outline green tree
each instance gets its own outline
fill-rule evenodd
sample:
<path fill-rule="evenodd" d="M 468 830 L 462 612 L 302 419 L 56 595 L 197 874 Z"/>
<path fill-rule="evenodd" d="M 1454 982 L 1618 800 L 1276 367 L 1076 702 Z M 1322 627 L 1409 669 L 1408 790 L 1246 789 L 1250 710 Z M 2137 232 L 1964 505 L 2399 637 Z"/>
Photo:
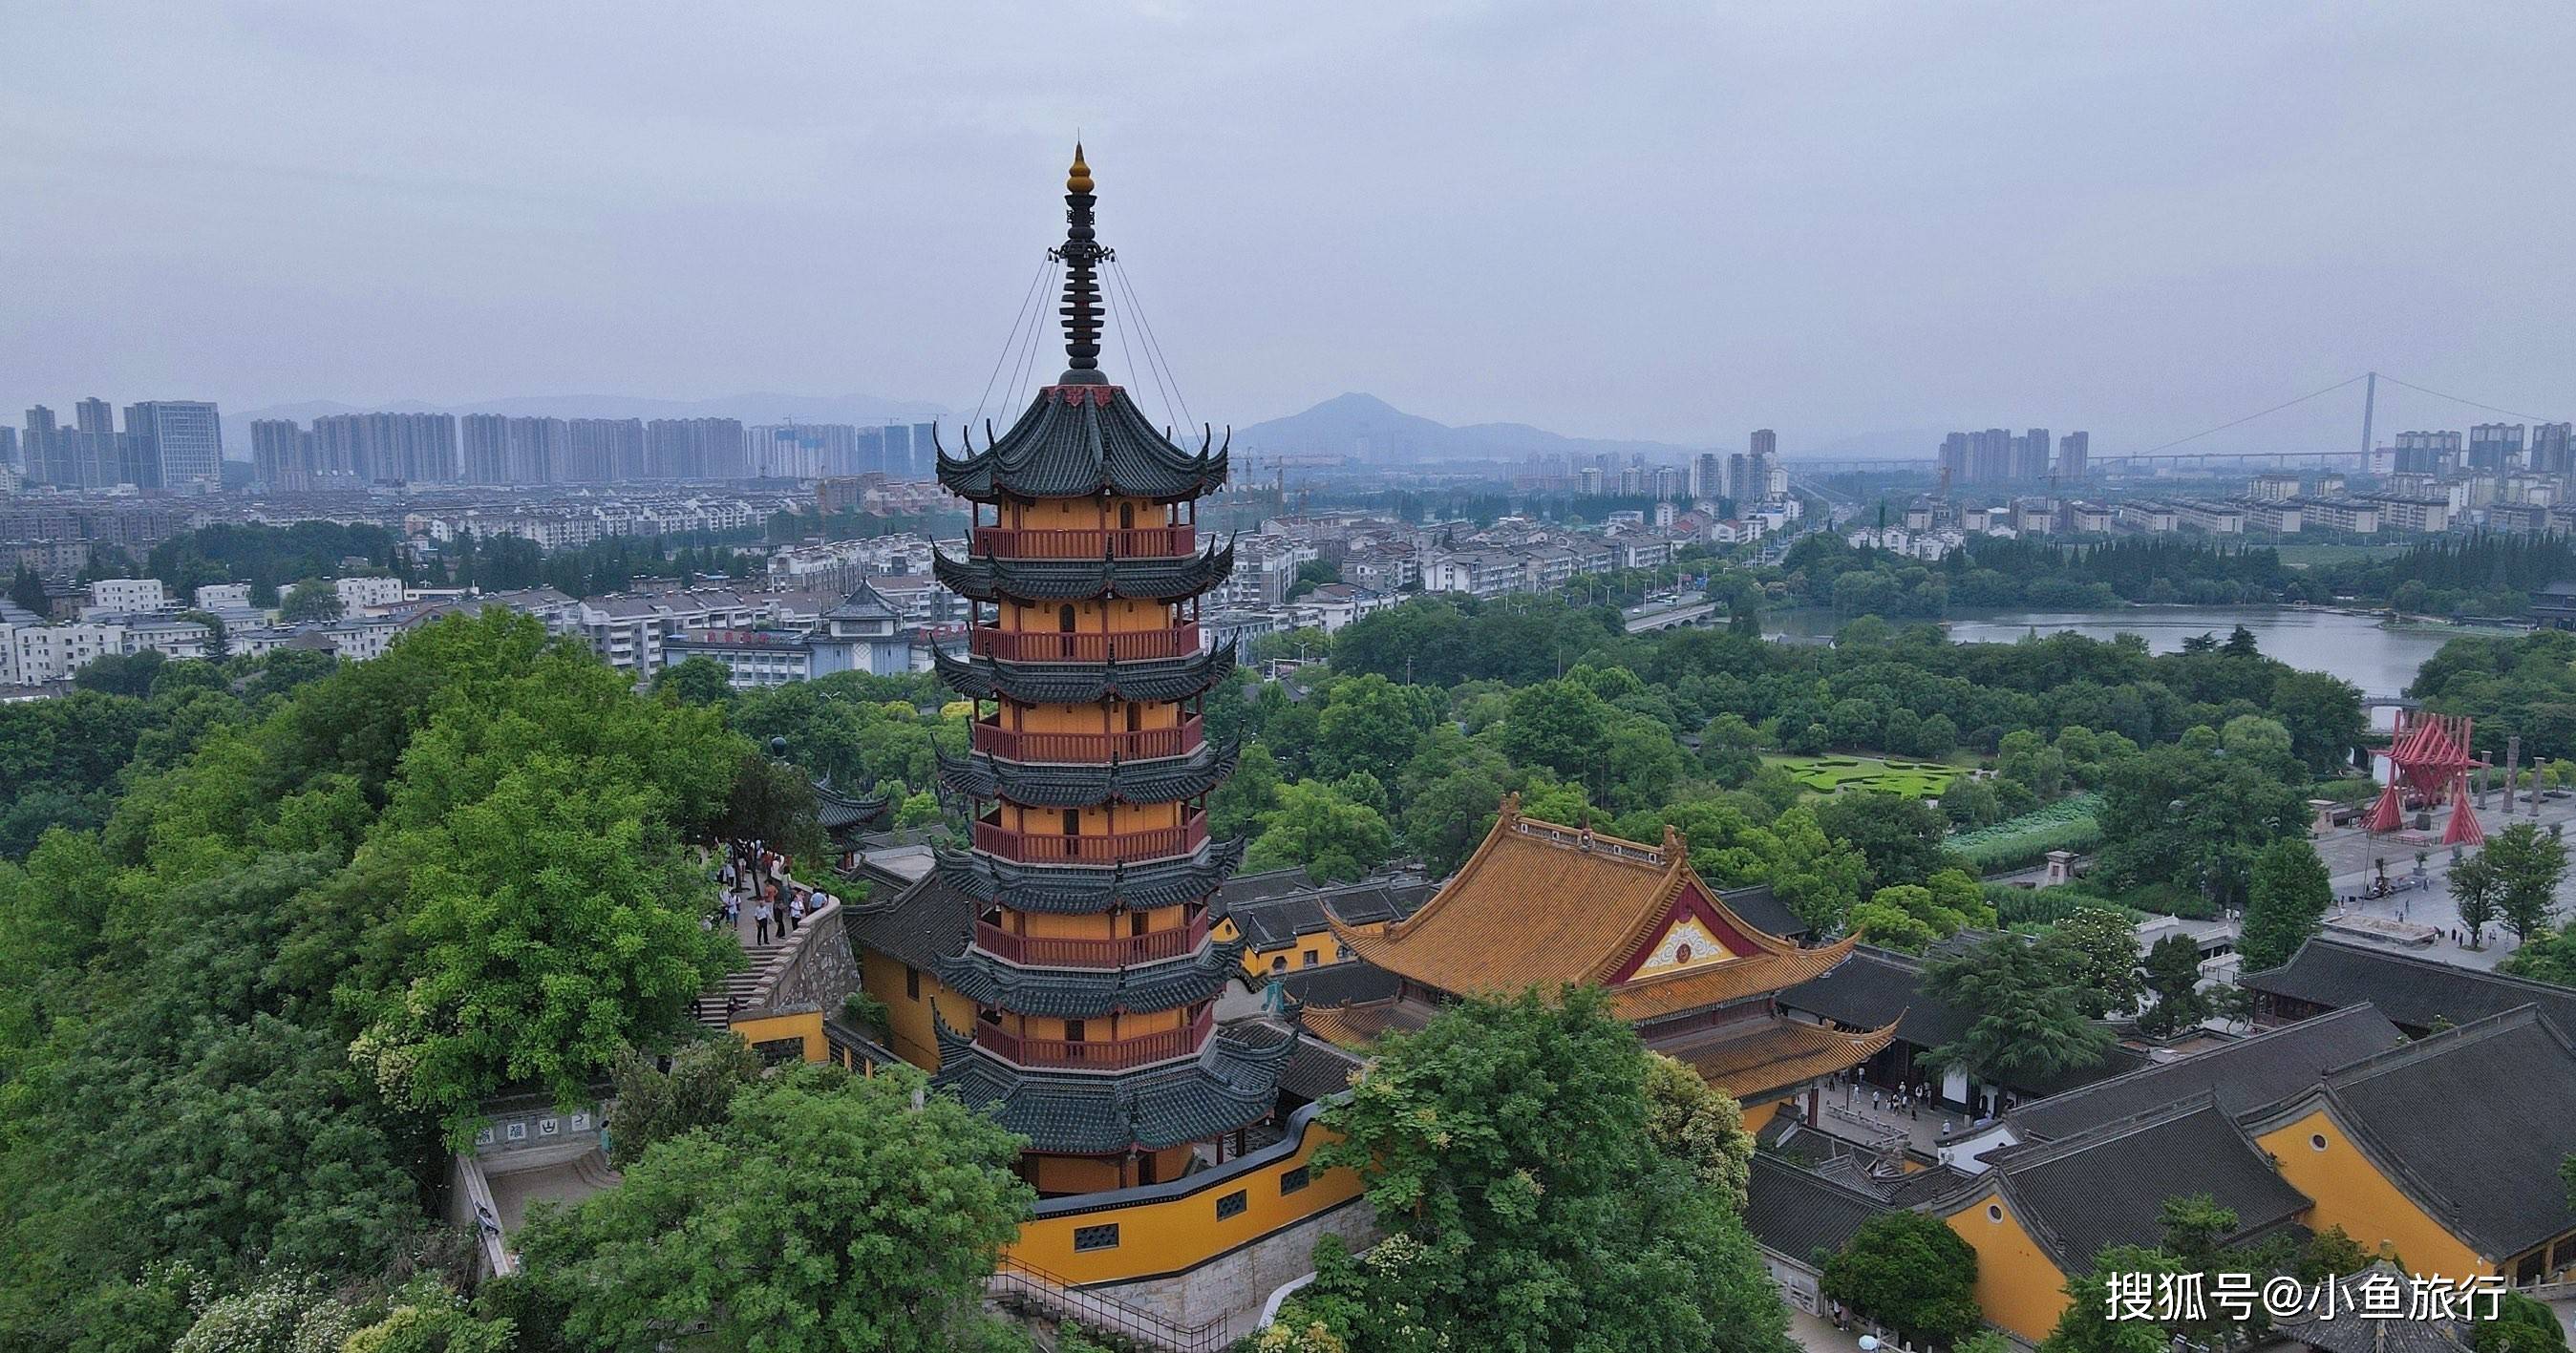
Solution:
<path fill-rule="evenodd" d="M 1280 785 L 1277 806 L 1264 820 L 1263 831 L 1246 856 L 1245 869 L 1256 871 L 1300 866 L 1318 882 L 1357 880 L 1384 862 L 1393 848 L 1393 831 L 1382 814 L 1331 786 L 1311 781 Z"/>
<path fill-rule="evenodd" d="M 2239 948 L 2245 972 L 2266 970 L 2284 963 L 2306 939 L 2321 931 L 2323 918 L 2332 901 L 2332 888 L 2325 866 L 2312 845 L 2301 837 L 2272 842 L 2255 859 L 2248 893 Z"/>
<path fill-rule="evenodd" d="M 328 580 L 316 578 L 297 583 L 283 595 L 279 605 L 280 619 L 290 623 L 330 621 L 342 618 L 344 604 L 334 584 Z"/>
<path fill-rule="evenodd" d="M 828 854 L 828 845 L 818 819 L 819 803 L 813 783 L 798 767 L 744 747 L 734 759 L 735 772 L 723 812 L 710 829 L 714 840 L 762 840 L 800 864 L 818 860 Z"/>
<path fill-rule="evenodd" d="M 2568 867 L 2564 842 L 2530 823 L 2517 823 L 2496 834 L 2480 853 L 2497 878 L 2497 906 L 2503 924 L 2514 932 L 2518 943 L 2527 943 L 2531 937 L 2547 928 L 2556 909 L 2556 890 Z"/>
<path fill-rule="evenodd" d="M 1702 769 L 1712 781 L 1727 787 L 1740 786 L 1761 768 L 1760 736 L 1757 730 L 1739 714 L 1729 711 L 1718 715 L 1702 729 L 1699 756 Z"/>
<path fill-rule="evenodd" d="M 1846 1245 L 1826 1261 L 1820 1287 L 1825 1296 L 1917 1340 L 1953 1343 L 1977 1328 L 1982 1316 L 1973 1292 L 1979 1262 L 1975 1251 L 1943 1221 L 1926 1213 L 1900 1210 L 1878 1214 L 1863 1224 Z"/>
<path fill-rule="evenodd" d="M 2122 761 L 2107 777 L 2100 820 L 2105 834 L 2096 872 L 2117 888 L 2164 882 L 2195 891 L 2224 907 L 2245 900 L 2256 854 L 2273 841 L 2304 837 L 2309 820 L 2304 776 L 2287 756 L 2287 733 L 2265 719 L 2231 720 L 2229 735 L 2203 727 L 2191 729 L 2178 743 L 2157 747 Z"/>
<path fill-rule="evenodd" d="M 2556 1353 L 2569 1347 L 2563 1327 L 2550 1306 L 2520 1292 L 2506 1292 L 2498 1303 L 2493 1318 L 2476 1321 L 2469 1342 L 2474 1353 Z"/>
<path fill-rule="evenodd" d="M 40 575 L 23 563 L 16 568 L 9 594 L 12 601 L 41 619 L 50 618 L 50 601 Z"/>
<path fill-rule="evenodd" d="M 2154 1037 L 2169 1037 L 2197 1023 L 2208 1011 L 2197 989 L 2200 973 L 2198 945 L 2185 934 L 2166 935 L 2149 948 L 2141 971 L 2147 993 L 2154 997 L 2154 1003 L 2139 1019 L 2140 1027 Z"/>
<path fill-rule="evenodd" d="M 1739 1212 L 1746 1202 L 1753 1140 L 1745 1128 L 1741 1106 L 1689 1066 L 1661 1053 L 1648 1053 L 1644 1086 L 1647 1103 L 1647 1137 L 1662 1154 L 1688 1163 L 1702 1182 L 1718 1190 Z"/>
<path fill-rule="evenodd" d="M 1720 1191 L 1702 1182 L 1690 1162 L 1665 1156 L 1650 1139 L 1645 1049 L 1595 989 L 1565 988 L 1551 998 L 1469 999 L 1447 1008 L 1422 1031 L 1390 1037 L 1347 1101 L 1327 1112 L 1343 1139 L 1319 1152 L 1319 1165 L 1357 1169 L 1387 1236 L 1361 1261 L 1328 1244 L 1317 1249 L 1318 1277 L 1300 1310 L 1327 1318 L 1349 1346 L 1392 1353 L 1463 1347 L 1530 1353 L 1546 1350 L 1713 1349 L 1728 1353 L 1788 1353 L 1785 1315 L 1749 1239 Z"/>
<path fill-rule="evenodd" d="M 1572 680 L 1553 680 L 1522 688 L 1513 694 L 1502 730 L 1502 750 L 1518 766 L 1547 768 L 1561 777 L 1597 786 L 1606 769 L 1603 760 L 1608 744 L 1609 706 L 1586 685 Z"/>
<path fill-rule="evenodd" d="M 2079 1006 L 2088 1018 L 2125 1017 L 2134 1010 L 2142 992 L 2136 931 L 2127 913 L 2104 907 L 2086 905 L 2051 925 L 2040 946 L 2045 956 L 2062 967 L 2067 984 L 2077 995 Z"/>
<path fill-rule="evenodd" d="M 1928 884 L 1903 884 L 1879 889 L 1868 901 L 1854 907 L 1849 916 L 1848 927 L 1872 944 L 1917 953 L 1965 929 L 1995 925 L 1997 917 L 1974 879 L 1958 869 L 1944 869 L 1932 875 Z"/>
<path fill-rule="evenodd" d="M 1919 883 L 1957 862 L 1942 846 L 1951 825 L 1937 806 L 1921 798 L 1880 791 L 1847 791 L 1825 800 L 1814 811 L 1818 825 L 1830 839 L 1850 844 L 1861 852 L 1869 867 L 1866 886 L 1871 892 L 1894 885 Z"/>
<path fill-rule="evenodd" d="M 581 1347 L 650 1349 L 701 1328 L 716 1346 L 800 1353 L 847 1349 L 947 1351 L 1007 1347 L 1007 1330 L 979 1305 L 999 1248 L 1013 1240 L 1034 1196 L 1011 1171 L 1020 1141 L 947 1095 L 911 1104 L 922 1078 L 901 1067 L 861 1078 L 832 1066 L 803 1067 L 741 1091 L 724 1123 L 654 1144 L 624 1172 L 622 1184 L 560 1212 L 541 1212 L 519 1236 L 529 1284 L 563 1312 L 563 1337 Z"/>
<path fill-rule="evenodd" d="M 2108 1030 L 2084 1015 L 2088 999 L 2070 984 L 2066 966 L 2021 937 L 2002 934 L 1962 954 L 1930 965 L 1925 989 L 1968 1015 L 1970 1024 L 1957 1039 L 1932 1050 L 1929 1058 L 1940 1065 L 1959 1067 L 1981 1080 L 2023 1084 L 2100 1063 L 2114 1042 Z"/>
<path fill-rule="evenodd" d="M 2451 866 L 2446 883 L 2461 922 L 2468 930 L 2470 948 L 2483 949 L 2485 929 L 2497 921 L 2503 882 L 2492 861 L 2483 850 Z"/>
<path fill-rule="evenodd" d="M 2071 1300 L 2050 1335 L 2041 1345 L 2042 1353 L 2168 1353 L 2173 1333 L 2153 1320 L 2113 1319 L 2109 1297 L 2115 1277 L 2128 1274 L 2163 1275 L 2180 1275 L 2194 1271 L 2190 1263 L 2152 1247 L 2117 1245 L 2103 1248 L 2089 1271 L 2070 1276 L 2064 1288 Z"/>
<path fill-rule="evenodd" d="M 763 1061 L 741 1038 L 723 1034 L 686 1043 L 670 1056 L 667 1070 L 653 1057 L 631 1048 L 620 1056 L 611 1069 L 614 1098 L 607 1115 L 608 1139 L 616 1164 L 622 1167 L 641 1157 L 653 1144 L 726 1122 L 734 1097 L 760 1079 Z"/>
<path fill-rule="evenodd" d="M 1233 772 L 1209 799 L 1209 831 L 1219 838 L 1258 837 L 1263 819 L 1277 807 L 1277 796 L 1282 779 L 1278 762 L 1265 744 L 1257 741 L 1243 748 Z"/>
<path fill-rule="evenodd" d="M 684 704 L 706 706 L 722 704 L 733 695 L 730 670 L 723 662 L 703 654 L 694 654 L 653 674 L 651 685 L 653 691 Z"/>
<path fill-rule="evenodd" d="M 1439 692 L 1425 688 L 1402 686 L 1372 673 L 1333 682 L 1319 717 L 1316 768 L 1327 779 L 1362 771 L 1390 783 L 1412 758 L 1424 733 L 1445 711 L 1447 702 Z"/>

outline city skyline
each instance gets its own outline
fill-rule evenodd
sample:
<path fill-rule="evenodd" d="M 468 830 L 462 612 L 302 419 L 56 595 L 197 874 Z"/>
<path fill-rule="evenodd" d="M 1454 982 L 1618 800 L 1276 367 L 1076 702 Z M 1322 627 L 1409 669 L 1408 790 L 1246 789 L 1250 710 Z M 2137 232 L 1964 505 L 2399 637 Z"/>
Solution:
<path fill-rule="evenodd" d="M 2004 408 L 2095 431 L 2097 457 L 2186 434 L 2372 366 L 2539 417 L 2564 418 L 2571 280 L 2539 267 L 2572 188 L 2518 168 L 2552 158 L 2535 99 L 2576 41 L 2563 10 L 2387 8 L 2327 27 L 2314 15 L 2190 7 L 2079 16 L 2036 5 L 1959 18 L 1887 7 L 1855 19 L 1785 12 L 1594 17 L 1543 5 L 1278 16 L 1105 9 L 1073 64 L 1046 25 L 784 8 L 746 21 L 601 35 L 581 17 L 517 14 L 485 24 L 369 12 L 292 25 L 221 6 L 16 12 L 0 26 L 31 59 L 0 105 L 27 133 L 0 152 L 34 211 L 0 248 L 20 287 L 0 355 L 0 410 L 107 389 L 257 408 L 303 399 L 452 404 L 556 391 L 705 398 L 740 390 L 860 391 L 973 413 L 991 369 L 1053 210 L 997 191 L 1058 163 L 1078 127 L 1115 195 L 1102 220 L 1199 414 L 1241 426 L 1357 390 L 1448 423 L 1511 420 L 1576 434 L 1732 448 L 1750 426 L 1781 427 L 1785 454 L 1873 434 L 1916 453 Z M 870 51 L 871 79 L 826 85 L 770 78 L 777 52 Z M 81 221 L 133 218 L 150 192 L 184 193 L 192 208 L 172 229 L 101 237 Z M 2275 442 L 2346 444 L 2347 412 L 2331 399 L 2263 430 Z M 2462 426 L 2459 410 L 2382 391 L 2397 426 Z M 499 45 L 562 81 L 514 82 L 478 58 Z M 998 106 L 947 77 L 960 60 L 1020 93 Z M 1109 364 L 1136 371 L 1112 314 Z M 2470 209 L 2511 181 L 2510 209 Z M 2438 119 L 2409 90 L 2445 89 Z"/>

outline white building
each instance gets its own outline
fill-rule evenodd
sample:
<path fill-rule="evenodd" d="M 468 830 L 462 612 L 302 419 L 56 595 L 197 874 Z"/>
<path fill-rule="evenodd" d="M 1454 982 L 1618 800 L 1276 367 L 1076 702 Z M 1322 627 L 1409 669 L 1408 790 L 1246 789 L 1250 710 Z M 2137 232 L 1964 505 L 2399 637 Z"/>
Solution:
<path fill-rule="evenodd" d="M 248 583 L 201 584 L 193 593 L 193 606 L 198 609 L 216 612 L 246 610 L 250 608 L 252 585 Z"/>
<path fill-rule="evenodd" d="M 90 603 L 83 613 L 124 613 L 152 612 L 167 609 L 169 602 L 164 586 L 158 578 L 98 579 L 89 585 Z"/>
<path fill-rule="evenodd" d="M 402 581 L 398 578 L 379 576 L 339 578 L 334 584 L 344 616 L 356 616 L 375 608 L 396 606 L 404 600 Z"/>

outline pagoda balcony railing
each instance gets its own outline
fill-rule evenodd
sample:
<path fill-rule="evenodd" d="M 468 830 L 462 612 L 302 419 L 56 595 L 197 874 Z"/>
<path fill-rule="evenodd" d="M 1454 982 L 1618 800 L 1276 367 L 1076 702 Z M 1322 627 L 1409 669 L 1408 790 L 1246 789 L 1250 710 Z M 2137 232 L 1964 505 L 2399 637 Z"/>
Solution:
<path fill-rule="evenodd" d="M 1011 1033 L 995 1024 L 979 1023 L 973 1039 L 978 1046 L 1019 1066 L 1118 1071 L 1172 1060 L 1196 1053 L 1213 1029 L 1213 1006 L 1180 1028 L 1114 1040 L 1072 1040 L 1027 1038 Z"/>
<path fill-rule="evenodd" d="M 1181 825 L 1112 833 L 1070 834 L 1014 831 L 993 823 L 977 821 L 973 828 L 974 847 L 1020 862 L 1042 864 L 1123 864 L 1186 855 L 1207 841 L 1207 826 L 1205 812 L 1194 813 Z"/>
<path fill-rule="evenodd" d="M 970 549 L 972 553 L 1003 559 L 1169 558 L 1195 554 L 1197 546 L 1195 527 L 1187 525 L 1153 527 L 1088 529 L 979 526 L 973 528 Z"/>
<path fill-rule="evenodd" d="M 1197 654 L 1201 648 L 1200 627 L 1195 621 L 1165 628 L 1120 632 L 1064 632 L 1045 630 L 1004 630 L 980 626 L 969 630 L 970 653 L 1007 661 L 1052 661 L 1098 663 L 1176 658 Z"/>
<path fill-rule="evenodd" d="M 978 921 L 974 928 L 974 942 L 979 948 L 1005 961 L 1023 965 L 1092 968 L 1109 968 L 1166 960 L 1192 953 L 1206 940 L 1210 927 L 1209 917 L 1204 913 L 1187 924 L 1137 935 L 1098 939 L 1015 935 L 990 922 Z"/>
<path fill-rule="evenodd" d="M 1194 716 L 1176 726 L 1111 733 L 1036 732 L 1005 729 L 995 724 L 979 722 L 971 727 L 971 749 L 1005 759 L 1025 762 L 1104 763 L 1113 760 L 1141 760 L 1182 756 L 1195 751 L 1204 741 L 1202 718 Z"/>

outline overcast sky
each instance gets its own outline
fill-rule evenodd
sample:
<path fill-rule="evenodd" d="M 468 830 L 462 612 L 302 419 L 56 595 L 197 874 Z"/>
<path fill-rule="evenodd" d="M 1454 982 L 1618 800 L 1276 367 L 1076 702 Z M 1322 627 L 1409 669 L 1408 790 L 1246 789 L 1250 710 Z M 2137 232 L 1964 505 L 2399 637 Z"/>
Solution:
<path fill-rule="evenodd" d="M 458 403 L 517 395 L 873 394 L 974 408 L 1044 247 L 1061 236 L 1061 176 L 1077 127 L 1090 146 L 1102 218 L 1197 413 L 1241 425 L 1354 389 L 1447 422 L 1522 420 L 1570 433 L 1739 446 L 1748 427 L 1777 426 L 1788 452 L 1858 433 L 1998 424 L 2095 428 L 2095 454 L 2175 438 L 2374 367 L 2436 389 L 2556 418 L 2576 407 L 2576 10 L 2563 3 L 2182 4 L 1188 3 L 817 0 L 459 4 L 7 0 L 0 14 L 0 411 L 79 398 L 215 397 L 231 409 L 314 399 Z M 2278 444 L 2346 447 L 2358 438 L 2357 390 L 2258 425 Z M 2485 415 L 2383 386 L 2380 427 L 2463 426 Z"/>

